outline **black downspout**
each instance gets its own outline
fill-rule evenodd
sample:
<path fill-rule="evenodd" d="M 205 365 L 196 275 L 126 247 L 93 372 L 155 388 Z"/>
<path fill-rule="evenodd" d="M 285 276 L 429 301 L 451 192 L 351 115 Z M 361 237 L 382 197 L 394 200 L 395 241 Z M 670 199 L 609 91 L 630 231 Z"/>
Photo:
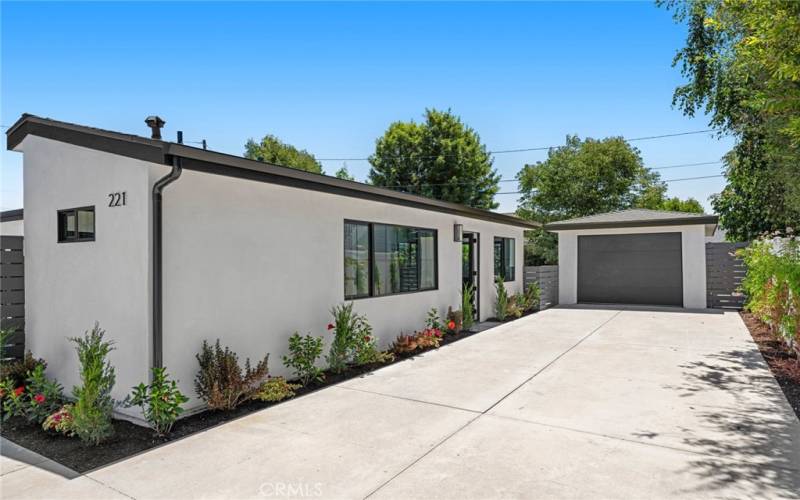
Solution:
<path fill-rule="evenodd" d="M 152 326 L 153 332 L 153 352 L 152 367 L 157 368 L 163 368 L 163 335 L 162 331 L 163 323 L 162 274 L 162 192 L 165 187 L 179 178 L 182 172 L 181 158 L 177 156 L 172 156 L 172 170 L 154 184 L 152 193 L 153 211 L 153 293 L 152 314 L 153 322 Z"/>

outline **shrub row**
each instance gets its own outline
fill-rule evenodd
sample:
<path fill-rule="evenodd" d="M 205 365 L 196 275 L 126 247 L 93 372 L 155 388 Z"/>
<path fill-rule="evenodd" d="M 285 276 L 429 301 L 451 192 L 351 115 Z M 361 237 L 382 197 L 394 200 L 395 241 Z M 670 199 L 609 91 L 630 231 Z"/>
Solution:
<path fill-rule="evenodd" d="M 94 446 L 113 435 L 112 414 L 115 406 L 140 406 L 145 419 L 158 436 L 167 435 L 183 411 L 188 398 L 179 391 L 176 380 L 171 380 L 164 368 L 153 368 L 150 384 L 140 383 L 124 401 L 116 401 L 110 396 L 115 383 L 115 371 L 108 358 L 114 343 L 104 340 L 105 333 L 96 322 L 93 329 L 78 337 L 68 339 L 76 346 L 81 384 L 73 388 L 72 397 L 67 399 L 59 383 L 45 377 L 46 363 L 27 352 L 23 359 L 3 365 L 0 374 L 0 413 L 3 420 L 13 417 L 20 417 L 48 431 L 76 437 Z M 296 389 L 325 380 L 325 371 L 318 365 L 323 353 L 323 337 L 295 333 L 289 339 L 288 354 L 282 357 L 283 364 L 293 372 L 293 381 L 268 375 L 269 353 L 252 366 L 248 357 L 242 366 L 236 353 L 217 339 L 213 345 L 204 340 L 196 358 L 200 367 L 194 382 L 195 391 L 211 410 L 229 411 L 250 400 L 275 402 L 294 396 Z M 474 288 L 470 286 L 463 289 L 461 310 L 448 309 L 444 325 L 435 307 L 428 312 L 425 328 L 420 331 L 398 336 L 387 351 L 379 350 L 367 317 L 355 313 L 352 303 L 335 306 L 331 311 L 334 320 L 326 328 L 334 335 L 325 358 L 327 369 L 337 375 L 353 367 L 391 363 L 397 356 L 440 346 L 445 333 L 456 334 L 472 327 Z M 523 295 L 507 296 L 503 280 L 497 280 L 497 317 L 501 320 L 522 315 L 538 306 L 539 288 L 532 284 Z"/>
<path fill-rule="evenodd" d="M 787 229 L 787 236 L 782 238 L 776 234 L 758 239 L 744 249 L 739 251 L 747 267 L 746 276 L 741 286 L 748 298 L 746 308 L 768 325 L 771 331 L 778 337 L 785 341 L 788 346 L 799 351 L 798 340 L 800 333 L 800 237 L 794 235 Z"/>

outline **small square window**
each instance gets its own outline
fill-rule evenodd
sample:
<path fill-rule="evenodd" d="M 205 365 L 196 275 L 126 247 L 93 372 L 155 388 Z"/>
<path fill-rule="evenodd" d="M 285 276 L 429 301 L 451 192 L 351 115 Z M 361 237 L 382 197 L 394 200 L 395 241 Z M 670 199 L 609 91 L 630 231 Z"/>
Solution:
<path fill-rule="evenodd" d="M 91 206 L 58 211 L 58 242 L 70 242 L 91 241 L 95 241 L 95 219 L 94 206 Z"/>

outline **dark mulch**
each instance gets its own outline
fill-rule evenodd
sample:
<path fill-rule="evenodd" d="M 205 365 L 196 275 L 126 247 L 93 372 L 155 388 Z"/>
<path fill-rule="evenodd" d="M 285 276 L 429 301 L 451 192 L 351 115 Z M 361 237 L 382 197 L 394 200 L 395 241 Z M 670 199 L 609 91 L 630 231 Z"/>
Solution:
<path fill-rule="evenodd" d="M 776 338 L 770 331 L 768 326 L 751 314 L 746 312 L 740 312 L 741 316 L 751 335 L 769 366 L 773 374 L 798 418 L 800 419 L 800 362 L 797 355 L 788 348 L 784 342 Z"/>
<path fill-rule="evenodd" d="M 151 430 L 122 420 L 114 420 L 115 435 L 107 441 L 97 446 L 86 446 L 77 439 L 44 432 L 40 427 L 28 424 L 25 420 L 17 418 L 11 419 L 0 426 L 0 435 L 21 446 L 53 460 L 79 473 L 84 473 L 126 458 L 171 441 L 176 440 L 280 403 L 270 403 L 258 401 L 250 401 L 229 412 L 213 411 L 205 411 L 180 419 L 175 425 L 169 436 L 161 438 L 155 437 Z M 413 353 L 398 355 L 393 363 L 368 365 L 352 367 L 342 373 L 326 373 L 324 382 L 311 384 L 296 391 L 298 397 L 421 354 L 427 351 L 418 351 Z M 441 342 L 442 346 L 459 341 L 476 334 L 477 331 L 465 331 L 458 334 L 446 334 Z"/>

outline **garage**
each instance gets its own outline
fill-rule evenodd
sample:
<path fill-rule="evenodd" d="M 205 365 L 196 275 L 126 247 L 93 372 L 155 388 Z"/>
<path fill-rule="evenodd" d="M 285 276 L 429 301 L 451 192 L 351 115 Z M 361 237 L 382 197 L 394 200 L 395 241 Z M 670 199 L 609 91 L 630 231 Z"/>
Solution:
<path fill-rule="evenodd" d="M 650 306 L 664 306 L 703 309 L 707 307 L 705 243 L 713 235 L 717 226 L 717 217 L 713 215 L 640 209 L 630 209 L 565 220 L 546 224 L 545 229 L 558 235 L 559 304 L 628 304 Z"/>
<path fill-rule="evenodd" d="M 683 306 L 681 233 L 599 235 L 578 235 L 578 303 L 610 303 Z"/>

